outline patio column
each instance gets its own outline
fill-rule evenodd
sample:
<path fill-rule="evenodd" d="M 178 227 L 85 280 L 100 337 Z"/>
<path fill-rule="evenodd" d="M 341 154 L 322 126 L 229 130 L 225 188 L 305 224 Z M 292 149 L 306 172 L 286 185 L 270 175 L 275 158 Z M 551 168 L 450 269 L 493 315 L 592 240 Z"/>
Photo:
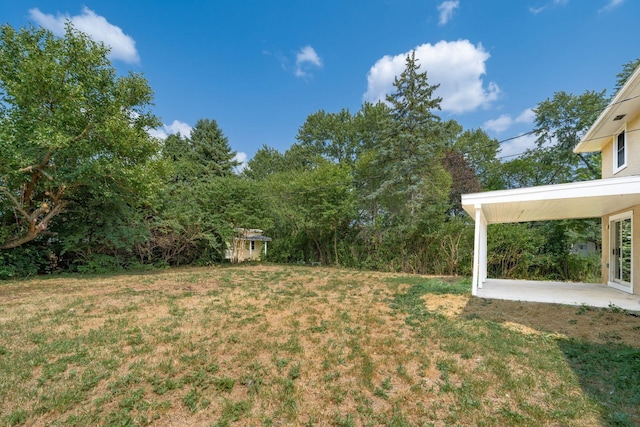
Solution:
<path fill-rule="evenodd" d="M 474 245 L 473 277 L 472 282 L 472 295 L 477 295 L 477 290 L 482 287 L 483 282 L 487 279 L 487 222 L 482 210 L 482 204 L 475 204 L 475 222 Z"/>

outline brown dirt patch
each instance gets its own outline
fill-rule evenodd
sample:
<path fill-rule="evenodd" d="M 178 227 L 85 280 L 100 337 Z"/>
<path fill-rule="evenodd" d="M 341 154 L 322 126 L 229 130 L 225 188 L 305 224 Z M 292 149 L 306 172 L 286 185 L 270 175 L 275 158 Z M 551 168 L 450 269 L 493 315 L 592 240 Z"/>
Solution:
<path fill-rule="evenodd" d="M 453 301 L 460 299 L 467 299 L 467 303 L 462 311 L 457 311 L 457 315 L 501 322 L 508 327 L 522 333 L 539 334 L 549 334 L 583 340 L 593 343 L 605 344 L 614 342 L 635 347 L 639 347 L 640 327 L 640 317 L 624 312 L 618 312 L 605 309 L 555 304 L 482 299 L 478 298 L 446 296 Z"/>

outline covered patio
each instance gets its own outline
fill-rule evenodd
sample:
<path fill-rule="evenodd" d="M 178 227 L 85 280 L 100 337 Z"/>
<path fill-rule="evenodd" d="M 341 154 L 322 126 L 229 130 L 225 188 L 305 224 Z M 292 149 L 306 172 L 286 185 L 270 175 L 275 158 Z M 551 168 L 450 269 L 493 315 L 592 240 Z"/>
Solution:
<path fill-rule="evenodd" d="M 608 307 L 609 303 L 622 308 L 639 311 L 638 295 L 634 295 L 612 289 L 605 284 L 579 284 L 517 281 L 503 281 L 487 277 L 487 229 L 489 224 L 587 218 L 601 218 L 606 215 L 640 205 L 640 176 L 630 176 L 571 183 L 468 194 L 462 195 L 462 205 L 465 210 L 475 221 L 474 253 L 472 295 L 490 298 L 600 306 Z"/>
<path fill-rule="evenodd" d="M 476 296 L 483 298 L 518 301 L 552 303 L 581 306 L 585 305 L 595 307 L 616 307 L 629 311 L 640 312 L 640 297 L 607 286 L 603 284 L 557 282 L 497 279 L 487 279 L 477 291 Z"/>

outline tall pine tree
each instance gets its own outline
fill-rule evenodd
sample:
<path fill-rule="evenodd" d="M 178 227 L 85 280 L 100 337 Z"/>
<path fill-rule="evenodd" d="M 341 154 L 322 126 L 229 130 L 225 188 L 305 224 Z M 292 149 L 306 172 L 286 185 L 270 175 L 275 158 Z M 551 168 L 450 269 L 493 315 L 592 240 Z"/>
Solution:
<path fill-rule="evenodd" d="M 429 85 L 426 72 L 420 72 L 420 66 L 413 52 L 407 56 L 405 70 L 394 81 L 395 92 L 387 95 L 386 100 L 390 107 L 390 120 L 377 161 L 378 168 L 384 176 L 379 189 L 373 196 L 379 199 L 389 215 L 406 223 L 427 205 L 436 205 L 445 200 L 450 179 L 441 162 L 444 151 L 444 144 L 441 137 L 441 121 L 433 111 L 440 108 L 441 98 L 433 96 L 439 85 Z"/>
<path fill-rule="evenodd" d="M 232 151 L 227 138 L 217 124 L 216 120 L 200 119 L 192 130 L 190 139 L 193 150 L 194 160 L 201 168 L 202 177 L 223 176 L 228 176 L 233 174 L 233 169 L 240 164 L 234 159 L 236 152 Z"/>

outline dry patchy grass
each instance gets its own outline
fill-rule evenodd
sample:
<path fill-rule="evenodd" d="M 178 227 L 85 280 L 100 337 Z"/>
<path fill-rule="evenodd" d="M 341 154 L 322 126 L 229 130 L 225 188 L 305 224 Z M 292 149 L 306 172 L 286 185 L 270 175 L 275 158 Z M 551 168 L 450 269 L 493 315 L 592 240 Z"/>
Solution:
<path fill-rule="evenodd" d="M 638 343 L 640 320 L 627 314 L 586 308 L 471 299 L 464 281 L 322 268 L 255 265 L 218 268 L 191 268 L 150 273 L 109 276 L 52 278 L 0 284 L 0 425 L 215 425 L 395 425 L 600 425 L 608 423 L 632 425 L 640 421 L 633 393 L 616 400 L 622 386 L 607 382 L 611 375 L 594 375 L 600 357 L 628 357 L 631 367 L 640 365 Z"/>

